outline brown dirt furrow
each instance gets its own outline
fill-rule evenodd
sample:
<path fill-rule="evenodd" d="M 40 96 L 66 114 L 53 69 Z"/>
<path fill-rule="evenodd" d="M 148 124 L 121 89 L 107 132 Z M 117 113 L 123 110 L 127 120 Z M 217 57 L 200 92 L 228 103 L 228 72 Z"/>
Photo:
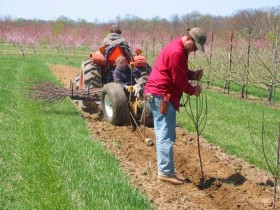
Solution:
<path fill-rule="evenodd" d="M 91 114 L 83 112 L 82 115 L 87 121 L 88 126 L 94 139 L 102 142 L 107 151 L 114 155 L 119 161 L 124 171 L 126 171 L 130 177 L 133 184 L 149 197 L 154 203 L 157 209 L 165 210 L 176 209 L 216 209 L 241 209 L 245 210 L 258 209 L 271 209 L 272 203 L 272 187 L 269 185 L 271 178 L 268 174 L 247 163 L 241 159 L 227 155 L 218 147 L 208 143 L 203 139 L 201 139 L 201 150 L 205 180 L 204 184 L 200 184 L 201 172 L 199 163 L 196 136 L 180 128 L 176 130 L 177 139 L 174 148 L 174 158 L 177 173 L 181 176 L 187 178 L 187 182 L 181 186 L 175 186 L 164 183 L 158 183 L 156 180 L 156 150 L 155 145 L 149 146 L 144 142 L 138 130 L 133 131 L 130 126 L 114 126 L 105 121 L 97 114 Z M 65 66 L 58 66 L 52 65 L 51 68 L 56 76 L 61 80 L 66 87 L 80 70 Z M 152 129 L 145 128 L 145 135 L 154 140 L 154 134 Z M 141 127 L 143 133 L 144 127 Z"/>

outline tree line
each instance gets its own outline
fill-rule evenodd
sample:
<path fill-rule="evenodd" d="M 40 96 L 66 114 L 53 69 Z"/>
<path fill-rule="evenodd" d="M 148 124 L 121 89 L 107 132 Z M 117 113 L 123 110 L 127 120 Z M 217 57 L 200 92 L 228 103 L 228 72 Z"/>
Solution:
<path fill-rule="evenodd" d="M 264 88 L 268 91 L 267 97 L 269 102 L 275 101 L 275 94 L 276 90 L 279 85 L 279 46 L 280 16 L 280 6 L 275 8 L 241 10 L 230 16 L 221 16 L 203 15 L 197 12 L 193 12 L 182 16 L 174 15 L 168 20 L 160 17 L 155 17 L 149 20 L 144 19 L 134 16 L 127 16 L 123 19 L 119 16 L 107 23 L 89 22 L 84 20 L 74 21 L 66 17 L 62 16 L 55 21 L 12 19 L 8 17 L 0 19 L 0 42 L 9 43 L 16 47 L 24 57 L 28 48 L 36 54 L 42 44 L 46 45 L 64 54 L 66 58 L 71 55 L 75 55 L 76 49 L 80 47 L 86 47 L 89 51 L 98 50 L 101 42 L 108 32 L 111 24 L 119 24 L 123 32 L 123 36 L 127 39 L 132 49 L 141 48 L 152 64 L 160 49 L 170 40 L 181 35 L 188 29 L 194 27 L 201 27 L 206 31 L 208 39 L 206 46 L 207 51 L 204 55 L 196 54 L 191 60 L 190 65 L 194 68 L 198 68 L 203 64 L 205 71 L 205 78 L 208 86 L 215 81 L 222 81 L 224 92 L 230 93 L 232 83 L 233 84 L 240 86 L 241 97 L 247 97 L 250 85 L 253 85 Z"/>

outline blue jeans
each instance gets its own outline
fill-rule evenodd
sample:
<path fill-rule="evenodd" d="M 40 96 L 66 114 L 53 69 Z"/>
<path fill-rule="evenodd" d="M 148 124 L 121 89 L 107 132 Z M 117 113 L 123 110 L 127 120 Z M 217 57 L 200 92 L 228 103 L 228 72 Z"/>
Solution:
<path fill-rule="evenodd" d="M 153 96 L 153 98 L 147 101 L 150 107 L 151 111 L 153 115 L 154 123 L 154 127 L 156 139 L 157 159 L 158 175 L 165 176 L 171 176 L 175 175 L 174 163 L 173 158 L 173 146 L 175 141 L 176 135 L 175 128 L 176 130 L 176 111 L 172 104 L 169 102 L 167 115 L 162 115 L 160 112 L 160 104 L 163 98 L 159 96 Z"/>

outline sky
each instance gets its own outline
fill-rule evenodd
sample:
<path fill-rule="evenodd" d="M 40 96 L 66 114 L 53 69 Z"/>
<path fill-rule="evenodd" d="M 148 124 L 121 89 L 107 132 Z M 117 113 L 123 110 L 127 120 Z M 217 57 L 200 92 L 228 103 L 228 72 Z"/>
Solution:
<path fill-rule="evenodd" d="M 37 0 L 0 0 L 0 18 L 2 19 L 8 16 L 15 18 L 49 20 L 55 20 L 59 17 L 64 16 L 76 21 L 83 19 L 89 22 L 96 22 L 97 20 L 102 23 L 109 22 L 113 22 L 118 16 L 122 19 L 131 16 L 136 16 L 145 19 L 151 19 L 155 17 L 170 19 L 172 16 L 177 15 L 181 16 L 195 11 L 200 13 L 203 15 L 209 14 L 215 16 L 230 16 L 239 11 L 239 10 L 250 9 L 262 9 L 280 6 L 280 0 L 193 0 L 191 1 L 185 0 L 105 0 Z"/>

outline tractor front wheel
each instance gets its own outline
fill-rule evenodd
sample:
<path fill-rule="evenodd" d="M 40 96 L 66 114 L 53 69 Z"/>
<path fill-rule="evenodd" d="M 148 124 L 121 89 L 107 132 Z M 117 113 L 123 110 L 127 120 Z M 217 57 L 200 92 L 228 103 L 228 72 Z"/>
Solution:
<path fill-rule="evenodd" d="M 128 102 L 124 91 L 121 85 L 116 83 L 108 83 L 102 88 L 101 95 L 101 101 L 104 118 L 109 122 L 114 125 L 126 125 L 129 120 L 129 115 Z"/>

